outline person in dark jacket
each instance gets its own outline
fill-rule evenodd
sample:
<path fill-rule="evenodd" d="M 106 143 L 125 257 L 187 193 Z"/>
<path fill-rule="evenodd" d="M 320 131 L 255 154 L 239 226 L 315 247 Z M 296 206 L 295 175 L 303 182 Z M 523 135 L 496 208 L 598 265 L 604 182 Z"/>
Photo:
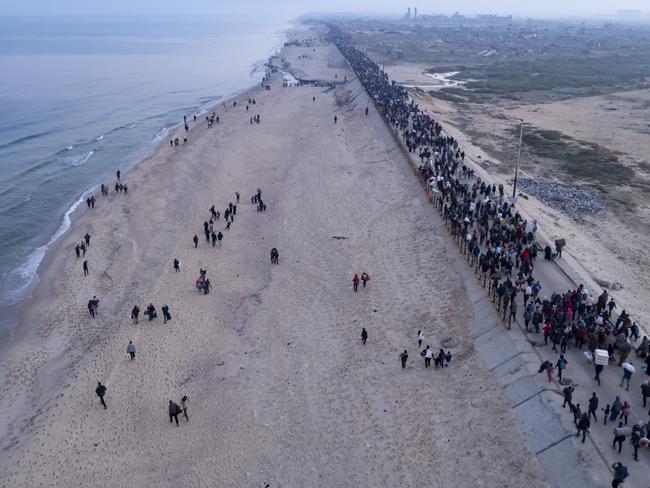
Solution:
<path fill-rule="evenodd" d="M 134 305 L 134 306 L 131 313 L 131 318 L 132 318 L 134 323 L 137 324 L 139 319 L 140 308 L 136 305 Z"/>
<path fill-rule="evenodd" d="M 650 381 L 646 381 L 648 382 L 644 382 L 641 386 L 641 389 L 643 401 L 643 405 L 644 409 L 646 407 L 647 399 L 650 395 Z"/>
<path fill-rule="evenodd" d="M 588 404 L 588 411 L 589 417 L 593 416 L 594 420 L 597 421 L 596 411 L 597 411 L 599 401 L 597 396 L 595 392 L 593 392 Z"/>
<path fill-rule="evenodd" d="M 172 318 L 169 312 L 169 308 L 168 305 L 164 304 L 161 309 L 163 314 L 164 324 Z"/>
<path fill-rule="evenodd" d="M 177 427 L 179 426 L 178 417 L 178 415 L 181 411 L 179 405 L 175 403 L 171 400 L 169 400 L 169 405 L 168 410 L 170 421 L 170 423 L 174 421 L 175 420 Z"/>
<path fill-rule="evenodd" d="M 629 475 L 627 467 L 621 463 L 617 462 L 612 465 L 613 473 L 612 488 L 618 488 L 624 481 Z"/>
<path fill-rule="evenodd" d="M 362 343 L 365 345 L 367 341 L 368 337 L 368 334 L 365 328 L 362 328 L 361 337 Z"/>
<path fill-rule="evenodd" d="M 585 412 L 586 413 L 583 413 L 579 420 L 577 424 L 578 431 L 576 435 L 579 436 L 582 431 L 583 436 L 582 437 L 582 443 L 584 443 L 586 438 L 586 435 L 590 426 L 590 421 L 589 414 Z"/>
<path fill-rule="evenodd" d="M 184 395 L 181 399 L 181 405 L 183 413 L 183 414 L 188 422 L 189 420 L 188 413 L 189 405 L 189 401 L 188 397 Z"/>
<path fill-rule="evenodd" d="M 408 355 L 407 350 L 404 350 L 404 352 L 400 354 L 399 358 L 401 362 L 401 366 L 403 370 L 406 366 L 406 364 L 408 359 Z"/>
<path fill-rule="evenodd" d="M 565 408 L 567 404 L 571 405 L 572 401 L 572 394 L 574 390 L 573 386 L 568 386 L 563 389 L 564 402 L 563 403 L 563 408 Z"/>
<path fill-rule="evenodd" d="M 104 398 L 107 388 L 99 382 L 98 381 L 98 385 L 95 391 L 101 402 L 101 403 L 106 410 L 107 407 Z"/>

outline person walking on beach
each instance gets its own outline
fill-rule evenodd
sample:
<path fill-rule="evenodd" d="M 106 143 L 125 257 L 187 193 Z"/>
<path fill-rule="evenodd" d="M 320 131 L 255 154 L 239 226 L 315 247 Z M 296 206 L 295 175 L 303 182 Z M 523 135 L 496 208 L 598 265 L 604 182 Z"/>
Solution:
<path fill-rule="evenodd" d="M 134 323 L 134 324 L 138 324 L 139 315 L 140 311 L 139 307 L 136 305 L 134 305 L 134 306 L 131 313 L 131 317 Z"/>
<path fill-rule="evenodd" d="M 334 117 L 334 123 L 337 124 L 337 121 L 338 119 L 336 115 Z"/>
<path fill-rule="evenodd" d="M 84 260 L 83 263 L 83 270 L 84 276 L 87 276 L 89 273 L 88 265 L 88 261 L 86 260 Z"/>
<path fill-rule="evenodd" d="M 422 330 L 418 330 L 418 335 L 417 333 L 418 339 L 418 347 L 421 347 L 423 341 L 425 337 L 424 336 Z"/>
<path fill-rule="evenodd" d="M 168 411 L 170 422 L 171 423 L 175 420 L 177 427 L 179 426 L 178 417 L 179 412 L 180 414 L 180 409 L 179 405 L 175 403 L 171 400 L 169 400 L 169 404 Z"/>
<path fill-rule="evenodd" d="M 175 272 L 180 272 L 180 261 L 176 258 L 174 258 L 173 263 L 174 268 Z"/>
<path fill-rule="evenodd" d="M 169 308 L 168 305 L 164 304 L 161 309 L 161 310 L 163 314 L 164 323 L 165 323 L 172 318 L 169 312 Z"/>
<path fill-rule="evenodd" d="M 399 358 L 401 362 L 401 365 L 402 369 L 405 369 L 408 356 L 407 350 L 405 350 L 400 354 Z"/>
<path fill-rule="evenodd" d="M 428 344 L 424 353 L 425 368 L 429 368 L 433 357 L 433 352 L 430 346 Z"/>
<path fill-rule="evenodd" d="M 199 239 L 197 235 L 195 234 L 193 238 L 193 241 L 196 249 L 198 247 L 198 243 Z"/>
<path fill-rule="evenodd" d="M 439 353 L 438 353 L 437 357 L 434 358 L 434 365 L 437 369 L 438 366 L 442 368 L 443 366 L 444 368 L 445 354 L 443 350 L 444 349 L 439 349 Z"/>
<path fill-rule="evenodd" d="M 353 283 L 353 288 L 354 292 L 357 292 L 360 279 L 358 275 L 358 274 L 355 273 L 352 279 Z"/>
<path fill-rule="evenodd" d="M 90 239 L 91 237 L 89 233 L 86 233 L 84 237 L 85 244 L 88 248 L 90 245 Z"/>
<path fill-rule="evenodd" d="M 107 388 L 99 382 L 98 381 L 98 386 L 97 386 L 95 391 L 97 396 L 99 397 L 100 401 L 104 408 L 105 409 L 107 409 L 106 402 L 105 404 L 104 397 L 106 393 L 107 389 Z"/>
<path fill-rule="evenodd" d="M 181 406 L 183 413 L 183 414 L 187 421 L 189 421 L 188 413 L 189 405 L 189 401 L 188 397 L 184 395 L 181 399 Z"/>
<path fill-rule="evenodd" d="M 116 173 L 117 180 L 119 183 L 121 176 L 121 171 L 118 169 Z"/>
<path fill-rule="evenodd" d="M 361 275 L 362 287 L 364 288 L 366 287 L 366 283 L 370 280 L 370 276 L 364 270 Z"/>
<path fill-rule="evenodd" d="M 368 338 L 368 334 L 365 328 L 362 328 L 361 336 L 361 340 L 364 346 L 366 344 Z"/>
<path fill-rule="evenodd" d="M 157 317 L 157 313 L 152 303 L 150 303 L 147 307 L 145 314 L 148 315 L 150 321 Z"/>
<path fill-rule="evenodd" d="M 130 356 L 131 360 L 134 360 L 135 358 L 135 351 L 136 353 L 135 347 L 132 342 L 133 341 L 129 341 L 129 343 L 127 347 L 127 352 Z"/>

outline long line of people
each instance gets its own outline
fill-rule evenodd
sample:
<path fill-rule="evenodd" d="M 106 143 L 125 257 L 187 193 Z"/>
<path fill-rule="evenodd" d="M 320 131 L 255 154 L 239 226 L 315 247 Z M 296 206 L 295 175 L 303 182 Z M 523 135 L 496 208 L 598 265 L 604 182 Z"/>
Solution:
<path fill-rule="evenodd" d="M 545 341 L 562 359 L 568 348 L 586 349 L 587 357 L 597 349 L 607 350 L 611 362 L 618 353 L 618 365 L 624 366 L 631 350 L 636 349 L 636 357 L 646 362 L 646 374 L 650 375 L 650 341 L 645 336 L 639 346 L 633 347 L 640 337 L 640 327 L 624 309 L 616 316 L 613 312 L 618 307 L 606 289 L 596 297 L 581 284 L 577 288 L 543 294 L 543 286 L 534 274 L 538 248 L 536 240 L 537 221 L 528 222 L 506 197 L 503 185 L 490 184 L 480 179 L 465 161 L 465 155 L 454 138 L 444 134 L 442 126 L 427 114 L 409 97 L 405 88 L 390 80 L 387 74 L 363 52 L 353 46 L 348 37 L 337 26 L 330 26 L 330 38 L 346 58 L 382 116 L 401 140 L 412 159 L 419 160 L 418 175 L 443 219 L 495 294 L 495 300 L 508 324 L 517 319 L 519 304 L 523 304 L 523 317 L 527 333 L 542 333 Z M 566 360 L 558 368 L 551 362 L 550 382 L 554 371 L 562 384 L 562 372 L 566 365 Z M 647 436 L 644 420 L 636 423 L 636 437 Z M 630 367 L 622 370 L 621 387 L 625 381 L 629 385 Z M 600 385 L 601 366 L 595 365 L 594 380 Z M 545 259 L 552 259 L 550 246 L 545 246 Z M 557 255 L 561 254 L 562 244 L 556 244 Z"/>

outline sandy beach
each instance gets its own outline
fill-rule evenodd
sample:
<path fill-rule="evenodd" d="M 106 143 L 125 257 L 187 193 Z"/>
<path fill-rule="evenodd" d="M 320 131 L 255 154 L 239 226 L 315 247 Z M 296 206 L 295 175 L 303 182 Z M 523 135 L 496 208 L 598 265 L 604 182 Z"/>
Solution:
<path fill-rule="evenodd" d="M 513 415 L 498 383 L 474 351 L 470 331 L 471 305 L 460 278 L 454 275 L 442 233 L 426 217 L 415 187 L 390 157 L 398 150 L 393 139 L 378 136 L 374 127 L 379 115 L 373 108 L 366 119 L 367 97 L 335 46 L 319 40 L 324 31 L 314 29 L 292 32 L 292 39 L 312 39 L 308 46 L 289 45 L 271 62 L 301 78 L 336 84 L 332 86 L 283 87 L 282 73 L 272 73 L 268 90 L 258 87 L 214 108 L 221 122 L 208 129 L 203 120 L 190 124 L 188 143 L 171 148 L 168 141 L 123 177 L 129 194 L 110 193 L 75 221 L 46 270 L 14 340 L 0 364 L 1 445 L 0 487 L 76 486 L 250 487 L 349 486 L 545 486 L 543 471 L 519 432 Z M 241 193 L 234 221 L 227 232 L 223 217 L 214 224 L 226 237 L 215 247 L 204 242 L 203 225 L 213 204 L 221 213 Z M 423 329 L 426 344 L 453 352 L 449 368 L 424 370 L 417 346 L 417 330 Z M 179 428 L 168 420 L 168 400 L 179 403 L 183 394 L 189 396 L 189 421 L 179 415 Z M 73 247 L 90 232 L 89 276 L 85 277 Z M 158 319 L 133 324 L 129 315 L 134 304 L 143 310 L 151 302 L 159 312 Z M 194 289 L 199 270 L 205 268 L 214 288 L 207 296 Z M 352 292 L 352 275 L 366 270 L 372 278 L 367 287 Z M 259 213 L 250 199 L 259 187 L 268 209 Z M 94 294 L 100 300 L 98 316 L 92 320 L 85 305 Z M 108 387 L 104 411 L 94 390 L 99 380 Z M 410 355 L 406 370 L 401 370 L 398 355 L 406 348 Z M 161 305 L 168 304 L 173 320 L 163 325 Z M 130 340 L 137 346 L 136 360 L 131 361 L 125 351 Z M 270 264 L 269 251 L 279 249 L 279 265 Z M 363 326 L 370 336 L 365 347 L 358 338 Z M 180 259 L 181 272 L 173 271 L 173 258 Z M 257 101 L 245 110 L 249 97 Z M 261 123 L 249 123 L 259 113 Z"/>

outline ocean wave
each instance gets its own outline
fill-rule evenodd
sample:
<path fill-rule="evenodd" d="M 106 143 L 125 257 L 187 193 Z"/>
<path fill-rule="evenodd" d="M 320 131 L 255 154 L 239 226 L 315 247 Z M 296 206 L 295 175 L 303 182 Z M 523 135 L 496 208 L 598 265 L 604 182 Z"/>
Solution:
<path fill-rule="evenodd" d="M 34 134 L 30 134 L 16 139 L 0 145 L 0 149 L 4 149 L 14 145 L 23 143 L 28 142 L 51 133 L 51 131 L 45 131 L 38 133 Z"/>
<path fill-rule="evenodd" d="M 153 138 L 155 142 L 162 140 L 163 137 L 168 133 L 169 133 L 169 129 L 166 127 L 162 127 L 161 129 L 156 132 Z"/>
<path fill-rule="evenodd" d="M 59 159 L 66 164 L 74 167 L 79 166 L 85 163 L 92 157 L 96 150 L 93 149 L 86 153 L 77 154 L 69 156 L 63 156 Z"/>

